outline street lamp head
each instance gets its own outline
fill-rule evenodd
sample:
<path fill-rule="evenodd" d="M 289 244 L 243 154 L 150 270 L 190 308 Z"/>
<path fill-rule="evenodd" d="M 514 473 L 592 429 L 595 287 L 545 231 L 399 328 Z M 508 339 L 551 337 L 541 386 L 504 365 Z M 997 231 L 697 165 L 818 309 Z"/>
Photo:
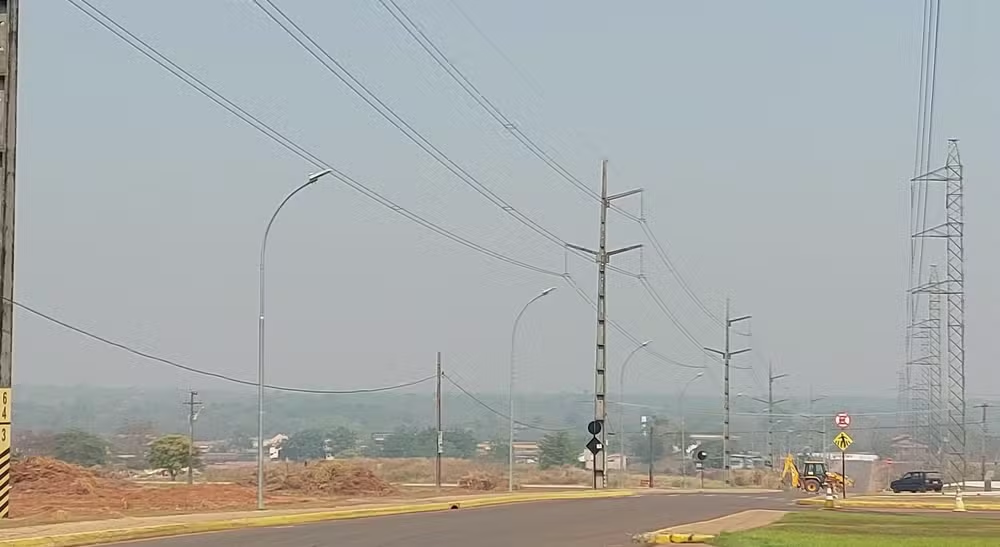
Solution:
<path fill-rule="evenodd" d="M 332 173 L 332 169 L 329 168 L 310 175 L 308 179 L 310 183 L 314 183 L 324 176 L 328 175 L 328 174 Z"/>
<path fill-rule="evenodd" d="M 544 296 L 549 294 L 557 289 L 557 287 L 551 287 L 546 289 L 541 292 L 540 296 Z"/>
<path fill-rule="evenodd" d="M 642 342 L 639 347 L 645 347 L 649 345 L 652 341 L 653 340 L 647 340 L 643 342 Z"/>
<path fill-rule="evenodd" d="M 704 372 L 699 372 L 693 377 L 695 378 L 699 378 L 703 376 L 704 374 Z"/>

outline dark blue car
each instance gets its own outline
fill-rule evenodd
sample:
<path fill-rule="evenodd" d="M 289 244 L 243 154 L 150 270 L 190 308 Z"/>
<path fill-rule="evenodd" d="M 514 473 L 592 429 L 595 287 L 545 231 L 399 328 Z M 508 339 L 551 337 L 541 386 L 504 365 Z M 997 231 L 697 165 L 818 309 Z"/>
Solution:
<path fill-rule="evenodd" d="M 921 493 L 930 491 L 941 492 L 943 485 L 941 474 L 939 472 L 925 471 L 912 471 L 904 474 L 902 477 L 891 482 L 890 487 L 893 493 L 906 492 L 919 492 Z"/>

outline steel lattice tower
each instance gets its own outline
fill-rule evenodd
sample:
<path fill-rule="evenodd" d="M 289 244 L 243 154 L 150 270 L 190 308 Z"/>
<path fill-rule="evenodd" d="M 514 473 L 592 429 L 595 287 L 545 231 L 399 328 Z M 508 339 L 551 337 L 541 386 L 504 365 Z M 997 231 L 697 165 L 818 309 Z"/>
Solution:
<path fill-rule="evenodd" d="M 947 455 L 947 476 L 952 483 L 964 482 L 967 468 L 966 447 L 967 436 L 966 431 L 965 335 L 964 248 L 964 186 L 963 171 L 957 139 L 949 139 L 947 158 L 944 166 L 913 179 L 916 183 L 945 183 L 945 222 L 914 235 L 918 237 L 944 238 L 946 243 L 946 274 L 944 280 L 930 281 L 912 291 L 947 297 L 946 337 L 947 351 L 947 386 L 944 393 L 946 414 L 944 431 L 947 435 L 945 439 L 944 451 Z"/>
<path fill-rule="evenodd" d="M 928 449 L 928 463 L 933 467 L 940 467 L 941 461 L 940 447 L 943 436 L 941 429 L 942 406 L 941 325 L 941 303 L 940 280 L 937 266 L 932 264 L 930 268 L 929 283 L 915 292 L 928 294 L 927 317 L 913 326 L 912 339 L 922 341 L 920 357 L 908 363 L 912 382 L 912 395 L 910 411 L 913 437 L 926 445 Z"/>

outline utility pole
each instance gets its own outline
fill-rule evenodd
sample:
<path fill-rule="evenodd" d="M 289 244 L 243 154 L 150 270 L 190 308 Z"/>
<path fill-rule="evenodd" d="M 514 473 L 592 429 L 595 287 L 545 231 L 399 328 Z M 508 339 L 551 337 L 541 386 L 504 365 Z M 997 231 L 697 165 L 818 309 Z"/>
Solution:
<path fill-rule="evenodd" d="M 648 487 L 653 489 L 654 485 L 653 473 L 654 475 L 654 445 L 655 423 L 655 417 L 651 417 L 648 430 L 649 445 L 648 460 Z"/>
<path fill-rule="evenodd" d="M 725 486 L 727 487 L 731 485 L 730 462 L 730 361 L 733 356 L 750 351 L 750 347 L 735 351 L 730 350 L 730 332 L 732 325 L 738 322 L 750 319 L 750 315 L 733 318 L 730 317 L 730 302 L 727 297 L 726 304 L 726 319 L 724 327 L 724 350 L 720 350 L 709 348 L 704 349 L 722 356 L 724 365 L 724 412 L 723 435 L 723 461 Z"/>
<path fill-rule="evenodd" d="M 975 407 L 982 409 L 981 433 L 982 437 L 981 444 L 981 471 L 982 479 L 985 484 L 986 478 L 986 458 L 987 436 L 987 409 L 990 405 L 985 402 Z"/>
<path fill-rule="evenodd" d="M 188 456 L 187 463 L 187 485 L 193 485 L 193 467 L 195 452 L 195 436 L 194 429 L 195 423 L 203 403 L 195 399 L 198 395 L 197 391 L 193 390 L 189 392 L 189 400 L 183 404 L 188 406 L 189 438 Z"/>
<path fill-rule="evenodd" d="M 438 491 L 440 491 L 442 486 L 442 469 L 443 447 L 442 412 L 442 368 L 441 353 L 438 351 L 436 363 L 436 411 L 437 433 L 437 449 L 435 465 L 435 484 Z"/>
<path fill-rule="evenodd" d="M 0 298 L 0 395 L 2 402 L 2 415 L 0 419 L 0 519 L 8 518 L 11 487 L 10 479 L 13 330 L 15 197 L 16 134 L 18 54 L 18 0 L 0 0 L 0 86 L 0 108 L 2 119 L 0 130 Z"/>
<path fill-rule="evenodd" d="M 767 404 L 768 418 L 767 443 L 767 452 L 771 467 L 773 470 L 774 463 L 773 438 L 773 429 L 774 423 L 773 416 L 774 406 L 788 401 L 787 399 L 774 400 L 773 391 L 773 385 L 776 380 L 789 376 L 789 374 L 785 373 L 777 375 L 773 374 L 773 365 L 769 361 L 768 370 L 768 397 L 766 401 L 758 398 L 752 398 L 753 400 Z"/>
<path fill-rule="evenodd" d="M 588 248 L 570 244 L 566 246 L 594 255 L 598 266 L 596 359 L 595 374 L 595 413 L 594 420 L 599 426 L 599 448 L 594 454 L 594 464 L 593 489 L 604 489 L 607 485 L 606 471 L 607 467 L 607 431 L 605 425 L 607 416 L 606 395 L 607 391 L 606 366 L 606 268 L 612 256 L 640 248 L 642 244 L 634 244 L 607 252 L 607 214 L 614 200 L 640 193 L 643 189 L 635 189 L 608 196 L 607 160 L 602 160 L 601 198 L 599 246 L 596 251 Z"/>

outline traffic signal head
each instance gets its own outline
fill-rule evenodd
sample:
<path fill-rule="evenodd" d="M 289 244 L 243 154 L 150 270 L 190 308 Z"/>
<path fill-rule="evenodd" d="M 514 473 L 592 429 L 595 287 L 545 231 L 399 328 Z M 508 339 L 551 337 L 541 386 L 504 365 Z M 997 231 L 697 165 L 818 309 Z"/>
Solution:
<path fill-rule="evenodd" d="M 706 451 L 702 450 L 701 450 L 697 452 L 696 457 L 699 461 L 704 461 L 707 457 L 708 455 Z"/>

